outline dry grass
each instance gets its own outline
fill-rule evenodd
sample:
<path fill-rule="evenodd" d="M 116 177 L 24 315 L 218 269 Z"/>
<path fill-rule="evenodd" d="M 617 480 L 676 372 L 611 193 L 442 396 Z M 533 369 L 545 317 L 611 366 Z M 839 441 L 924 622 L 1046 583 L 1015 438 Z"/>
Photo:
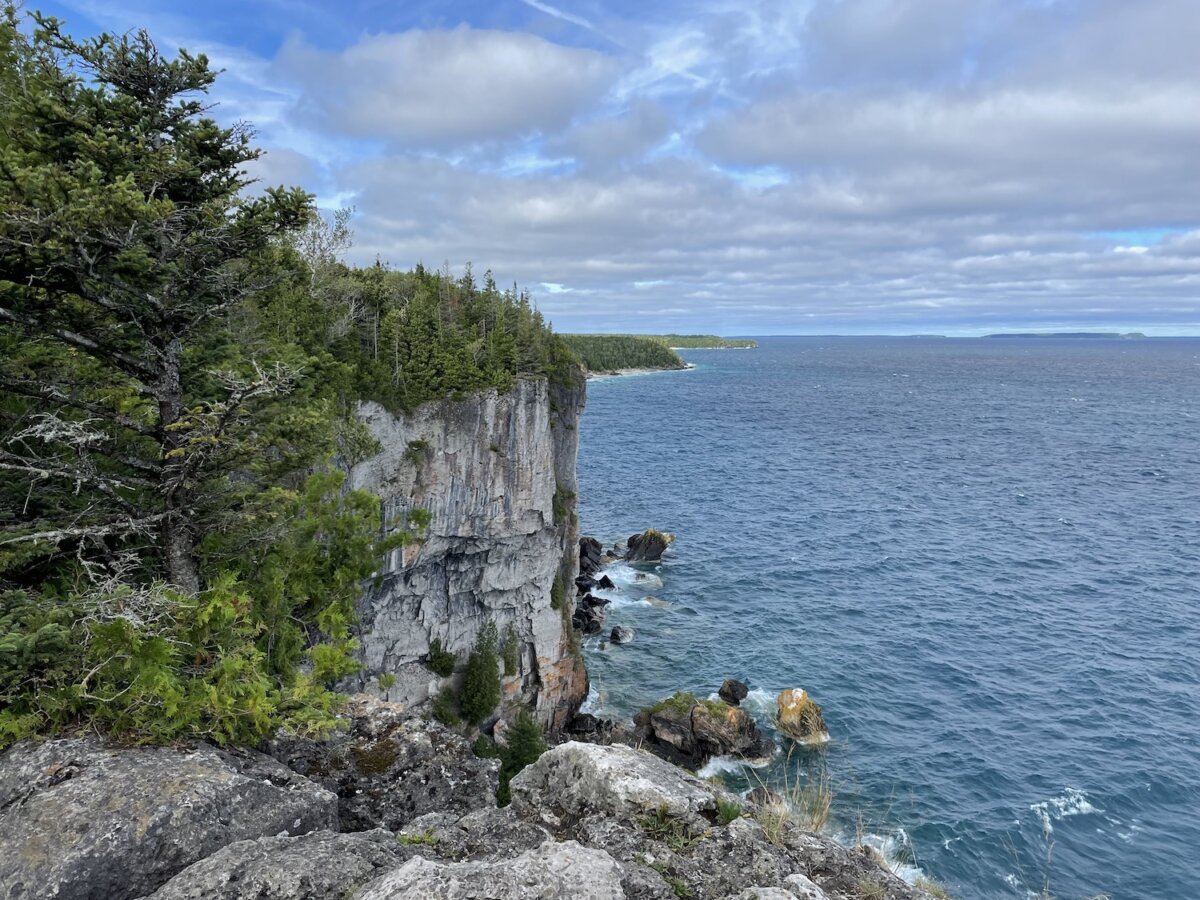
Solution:
<path fill-rule="evenodd" d="M 782 786 L 770 788 L 760 780 L 759 786 L 778 795 L 779 799 L 760 805 L 754 816 L 773 843 L 781 844 L 787 824 L 791 823 L 805 831 L 820 832 L 825 828 L 829 820 L 833 797 L 832 783 L 828 770 L 822 767 L 820 774 L 815 780 L 806 782 L 792 775 L 791 756 L 790 752 L 784 768 L 785 778 Z"/>
<path fill-rule="evenodd" d="M 922 876 L 915 880 L 913 886 L 918 889 L 923 891 L 937 900 L 952 900 L 950 895 L 943 885 L 932 879 Z"/>

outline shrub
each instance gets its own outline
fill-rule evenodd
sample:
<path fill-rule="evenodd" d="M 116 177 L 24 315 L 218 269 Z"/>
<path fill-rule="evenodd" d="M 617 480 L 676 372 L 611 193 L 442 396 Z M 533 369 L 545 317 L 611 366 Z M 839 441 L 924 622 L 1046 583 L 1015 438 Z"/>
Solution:
<path fill-rule="evenodd" d="M 727 825 L 741 817 L 742 813 L 742 808 L 740 804 L 735 801 L 724 799 L 718 799 L 717 806 L 718 817 L 720 824 Z"/>
<path fill-rule="evenodd" d="M 489 621 L 481 630 L 466 665 L 460 701 L 461 714 L 471 725 L 478 725 L 493 712 L 501 699 L 501 689 L 497 648 L 498 639 L 495 624 Z"/>
<path fill-rule="evenodd" d="M 458 703 L 451 688 L 444 688 L 434 699 L 431 704 L 431 713 L 434 719 L 450 728 L 460 723 L 460 717 Z"/>
<path fill-rule="evenodd" d="M 519 639 L 514 626 L 510 624 L 506 630 L 502 654 L 505 676 L 514 676 L 518 674 L 519 668 Z"/>
<path fill-rule="evenodd" d="M 377 680 L 379 689 L 384 693 L 385 700 L 390 700 L 390 690 L 395 686 L 397 679 L 395 674 L 391 672 L 379 674 Z"/>
<path fill-rule="evenodd" d="M 526 708 L 522 707 L 508 732 L 508 746 L 499 750 L 502 762 L 497 793 L 497 804 L 504 807 L 511 801 L 509 784 L 512 778 L 526 767 L 536 761 L 547 750 L 543 729 Z"/>
<path fill-rule="evenodd" d="M 403 454 L 404 459 L 412 465 L 417 466 L 423 462 L 430 447 L 429 443 L 424 440 L 409 441 Z"/>
<path fill-rule="evenodd" d="M 435 637 L 430 640 L 429 658 L 427 665 L 430 670 L 443 677 L 448 677 L 453 673 L 457 659 L 456 654 L 444 648 L 440 639 Z"/>
<path fill-rule="evenodd" d="M 927 893 L 937 900 L 951 900 L 950 895 L 943 885 L 936 881 L 936 880 L 923 876 L 917 878 L 913 883 L 914 887 Z"/>
<path fill-rule="evenodd" d="M 551 587 L 551 607 L 556 610 L 563 610 L 566 605 L 566 591 L 561 576 L 556 576 Z"/>

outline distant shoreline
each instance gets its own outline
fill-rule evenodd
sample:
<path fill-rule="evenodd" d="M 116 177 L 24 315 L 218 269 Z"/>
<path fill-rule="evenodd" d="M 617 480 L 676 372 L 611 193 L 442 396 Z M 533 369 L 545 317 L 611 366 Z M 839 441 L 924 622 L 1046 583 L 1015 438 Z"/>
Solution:
<path fill-rule="evenodd" d="M 645 375 L 663 372 L 684 371 L 695 369 L 695 364 L 687 363 L 680 367 L 651 367 L 629 368 L 595 371 L 588 371 L 585 376 L 587 380 L 604 380 L 617 377 L 639 375 Z"/>

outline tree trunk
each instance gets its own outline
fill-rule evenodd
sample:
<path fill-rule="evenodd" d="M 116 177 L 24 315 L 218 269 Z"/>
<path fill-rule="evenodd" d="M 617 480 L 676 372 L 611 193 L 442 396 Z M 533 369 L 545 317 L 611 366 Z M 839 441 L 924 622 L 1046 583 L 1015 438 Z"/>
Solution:
<path fill-rule="evenodd" d="M 198 570 L 194 552 L 195 542 L 191 519 L 191 486 L 181 471 L 186 464 L 186 453 L 172 453 L 183 448 L 186 433 L 170 427 L 181 419 L 183 408 L 183 396 L 181 380 L 182 344 L 177 337 L 167 343 L 161 354 L 162 369 L 155 391 L 158 400 L 160 437 L 163 453 L 164 518 L 162 528 L 162 542 L 168 581 L 178 589 L 190 595 L 198 593 L 200 587 Z"/>

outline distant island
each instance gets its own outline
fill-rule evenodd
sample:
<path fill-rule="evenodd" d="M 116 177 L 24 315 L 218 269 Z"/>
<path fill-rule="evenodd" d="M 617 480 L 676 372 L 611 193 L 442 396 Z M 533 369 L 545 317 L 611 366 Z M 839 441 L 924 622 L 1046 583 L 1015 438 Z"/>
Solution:
<path fill-rule="evenodd" d="M 753 349 L 758 347 L 757 341 L 750 339 L 733 339 L 712 335 L 685 335 L 669 334 L 656 336 L 652 335 L 643 336 L 650 339 L 666 343 L 671 349 Z"/>
<path fill-rule="evenodd" d="M 564 334 L 560 336 L 583 364 L 586 370 L 593 375 L 627 372 L 684 369 L 691 367 L 674 351 L 678 349 L 754 349 L 758 342 L 747 339 L 729 339 L 714 335 Z"/>
<path fill-rule="evenodd" d="M 1042 338 L 1065 339 L 1083 339 L 1087 340 L 1102 339 L 1135 339 L 1146 338 L 1145 334 L 1137 332 L 1124 333 L 1110 332 L 1064 332 L 1052 333 L 1022 332 L 1020 333 L 1001 333 L 985 335 L 984 337 L 989 339 L 1004 338 Z"/>

